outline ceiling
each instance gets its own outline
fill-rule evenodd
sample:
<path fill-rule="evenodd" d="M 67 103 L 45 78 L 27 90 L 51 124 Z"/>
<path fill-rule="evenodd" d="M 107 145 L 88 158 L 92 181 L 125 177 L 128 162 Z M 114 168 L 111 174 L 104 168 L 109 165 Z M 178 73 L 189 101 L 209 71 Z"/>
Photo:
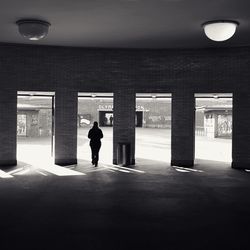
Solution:
<path fill-rule="evenodd" d="M 245 46 L 250 45 L 250 0 L 7 0 L 0 0 L 0 42 L 64 46 L 89 47 L 116 48 L 191 48 Z M 218 43 L 211 41 L 204 35 L 201 24 L 210 20 L 217 20 L 228 19 L 240 22 L 240 25 L 234 37 L 227 41 Z M 33 18 L 45 20 L 51 23 L 50 31 L 47 37 L 40 41 L 27 41 L 18 34 L 17 28 L 15 22 L 23 18 L 28 19 Z"/>

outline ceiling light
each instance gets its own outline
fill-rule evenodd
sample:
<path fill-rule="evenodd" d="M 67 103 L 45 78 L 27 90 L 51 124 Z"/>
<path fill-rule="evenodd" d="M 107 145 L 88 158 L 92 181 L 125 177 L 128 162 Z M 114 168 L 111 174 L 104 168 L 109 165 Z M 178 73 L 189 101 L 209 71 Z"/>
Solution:
<path fill-rule="evenodd" d="M 30 40 L 39 40 L 45 37 L 48 33 L 50 23 L 40 20 L 20 20 L 15 23 L 19 26 L 18 27 L 19 33 L 24 37 Z"/>
<path fill-rule="evenodd" d="M 227 40 L 233 36 L 239 23 L 234 21 L 211 21 L 207 22 L 202 25 L 205 33 L 208 38 L 214 41 L 218 41 L 218 42 Z"/>

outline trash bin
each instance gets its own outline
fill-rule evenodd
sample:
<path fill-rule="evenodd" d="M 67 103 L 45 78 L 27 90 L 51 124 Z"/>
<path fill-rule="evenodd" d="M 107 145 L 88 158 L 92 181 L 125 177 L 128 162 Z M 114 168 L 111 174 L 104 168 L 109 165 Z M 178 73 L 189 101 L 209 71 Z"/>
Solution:
<path fill-rule="evenodd" d="M 119 144 L 118 142 L 117 153 L 117 161 L 118 165 L 126 166 L 130 165 L 130 143 L 120 142 Z"/>

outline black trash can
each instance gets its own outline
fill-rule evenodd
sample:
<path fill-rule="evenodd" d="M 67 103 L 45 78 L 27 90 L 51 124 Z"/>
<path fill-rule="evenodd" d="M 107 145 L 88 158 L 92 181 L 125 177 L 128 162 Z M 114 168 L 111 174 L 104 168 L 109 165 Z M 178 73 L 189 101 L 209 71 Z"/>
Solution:
<path fill-rule="evenodd" d="M 118 143 L 117 152 L 117 161 L 118 165 L 126 166 L 130 165 L 130 143 L 123 142 L 119 142 L 121 143 Z"/>

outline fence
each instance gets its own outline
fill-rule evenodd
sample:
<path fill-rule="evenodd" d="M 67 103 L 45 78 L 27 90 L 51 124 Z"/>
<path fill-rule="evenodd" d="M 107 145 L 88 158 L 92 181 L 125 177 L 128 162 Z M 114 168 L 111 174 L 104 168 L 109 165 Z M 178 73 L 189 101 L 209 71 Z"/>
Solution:
<path fill-rule="evenodd" d="M 206 135 L 205 132 L 204 127 L 198 126 L 196 126 L 195 129 L 195 135 L 200 136 L 205 136 Z"/>

